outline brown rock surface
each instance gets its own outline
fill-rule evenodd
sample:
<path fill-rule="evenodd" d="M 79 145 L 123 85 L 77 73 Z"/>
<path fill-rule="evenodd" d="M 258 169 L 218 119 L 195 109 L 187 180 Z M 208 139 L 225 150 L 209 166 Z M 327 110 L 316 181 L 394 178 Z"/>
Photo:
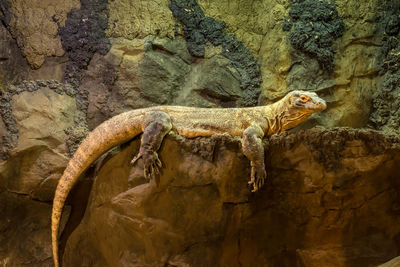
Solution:
<path fill-rule="evenodd" d="M 129 40 L 136 38 L 143 38 L 149 35 L 157 35 L 161 37 L 169 36 L 170 37 L 174 36 L 175 21 L 168 7 L 170 1 L 160 0 L 151 1 L 143 0 L 124 0 L 120 1 L 111 1 L 108 3 L 109 9 L 109 27 L 107 30 L 107 35 L 111 37 L 122 37 Z"/>
<path fill-rule="evenodd" d="M 10 9 L 8 10 L 10 18 L 9 25 L 9 29 L 14 38 L 16 39 L 18 44 L 31 67 L 37 69 L 44 63 L 45 57 L 54 56 L 61 56 L 64 54 L 58 34 L 58 22 L 62 27 L 65 22 L 67 14 L 72 8 L 79 8 L 80 4 L 79 1 L 73 0 L 69 1 L 55 2 L 51 0 L 38 0 L 30 1 L 12 0 L 10 3 Z"/>
<path fill-rule="evenodd" d="M 400 257 L 397 257 L 383 264 L 378 266 L 379 267 L 396 267 L 400 266 Z"/>
<path fill-rule="evenodd" d="M 14 95 L 11 102 L 13 108 L 12 113 L 17 125 L 18 133 L 17 145 L 9 152 L 9 159 L 0 163 L 0 175 L 1 187 L 5 188 L 9 191 L 29 195 L 34 198 L 44 201 L 51 201 L 56 184 L 68 160 L 66 156 L 66 147 L 65 142 L 67 137 L 64 131 L 66 128 L 74 125 L 74 116 L 76 109 L 75 99 L 65 94 L 58 93 L 44 85 L 42 88 L 32 92 L 25 91 Z"/>
<path fill-rule="evenodd" d="M 24 76 L 27 76 L 27 69 L 29 68 L 27 63 L 19 49 L 19 48 L 9 32 L 3 25 L 0 25 L 0 59 L 1 57 L 0 66 L 1 71 L 0 74 L 0 91 L 4 91 L 5 84 L 12 82 L 20 82 Z"/>
<path fill-rule="evenodd" d="M 23 56 L 23 52 L 18 45 L 16 39 L 14 39 L 8 29 L 4 25 L 0 25 L 0 86 L 0 90 L 7 90 L 6 85 L 11 84 L 18 84 L 25 80 L 56 80 L 61 81 L 64 75 L 65 61 L 63 58 L 51 57 L 47 57 L 39 69 L 32 69 L 27 62 L 26 58 Z"/>
<path fill-rule="evenodd" d="M 400 232 L 399 215 L 399 183 L 397 167 L 400 160 L 400 139 L 396 136 L 386 136 L 374 131 L 358 131 L 345 128 L 331 130 L 315 129 L 273 136 L 267 146 L 269 182 L 259 194 L 250 194 L 246 186 L 249 173 L 248 160 L 240 153 L 240 140 L 222 136 L 189 140 L 170 134 L 162 145 L 160 157 L 164 165 L 158 188 L 154 181 L 148 183 L 143 179 L 141 165 L 131 168 L 128 163 L 138 149 L 139 139 L 134 141 L 104 163 L 97 175 L 84 218 L 68 240 L 64 256 L 64 263 L 68 266 L 336 266 L 373 266 L 395 257 L 400 247 L 398 240 Z"/>
<path fill-rule="evenodd" d="M 37 201 L 33 201 L 25 196 L 18 195 L 6 192 L 0 192 L 0 212 L 1 216 L 0 223 L 0 266 L 8 267 L 21 266 L 35 266 L 48 267 L 53 266 L 52 262 L 50 244 L 50 222 L 49 218 L 51 214 L 51 204 Z M 68 218 L 69 209 L 68 206 L 65 213 L 65 218 Z M 62 223 L 64 225 L 65 221 Z"/>

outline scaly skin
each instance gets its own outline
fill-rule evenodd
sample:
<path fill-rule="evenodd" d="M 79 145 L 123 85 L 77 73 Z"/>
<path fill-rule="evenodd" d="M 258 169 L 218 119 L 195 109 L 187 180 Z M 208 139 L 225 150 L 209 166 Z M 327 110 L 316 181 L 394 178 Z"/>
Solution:
<path fill-rule="evenodd" d="M 262 143 L 262 138 L 294 127 L 308 119 L 311 114 L 322 111 L 326 108 L 325 101 L 321 99 L 314 93 L 299 91 L 293 91 L 276 103 L 265 106 L 246 108 L 200 108 L 177 106 L 165 106 L 153 107 L 129 111 L 116 116 L 106 121 L 93 130 L 83 141 L 68 164 L 58 184 L 53 202 L 52 219 L 52 246 L 55 267 L 59 267 L 58 244 L 58 233 L 61 216 L 65 201 L 70 191 L 80 176 L 97 158 L 110 149 L 131 139 L 143 132 L 139 154 L 132 160 L 133 164 L 139 159 L 143 160 L 145 178 L 152 179 L 158 173 L 161 165 L 157 152 L 165 135 L 169 132 L 173 131 L 188 138 L 192 138 L 200 136 L 210 136 L 214 134 L 228 133 L 233 136 L 242 136 L 242 152 L 250 160 L 251 170 L 251 175 L 249 183 L 255 192 L 262 187 L 266 178 L 266 173 L 264 163 L 264 149 Z"/>

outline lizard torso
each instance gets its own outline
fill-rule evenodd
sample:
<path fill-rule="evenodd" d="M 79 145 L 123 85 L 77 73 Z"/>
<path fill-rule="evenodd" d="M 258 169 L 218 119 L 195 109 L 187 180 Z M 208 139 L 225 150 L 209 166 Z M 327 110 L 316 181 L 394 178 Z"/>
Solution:
<path fill-rule="evenodd" d="M 261 126 L 264 130 L 269 129 L 267 136 L 281 131 L 276 123 L 277 117 L 272 110 L 273 106 L 266 106 L 242 108 L 211 108 L 202 108 L 175 106 L 166 106 L 154 107 L 143 109 L 143 114 L 152 111 L 161 111 L 166 113 L 171 117 L 172 131 L 188 138 L 191 138 L 201 136 L 210 136 L 214 134 L 218 134 L 227 133 L 233 136 L 242 136 L 245 129 L 255 123 Z"/>

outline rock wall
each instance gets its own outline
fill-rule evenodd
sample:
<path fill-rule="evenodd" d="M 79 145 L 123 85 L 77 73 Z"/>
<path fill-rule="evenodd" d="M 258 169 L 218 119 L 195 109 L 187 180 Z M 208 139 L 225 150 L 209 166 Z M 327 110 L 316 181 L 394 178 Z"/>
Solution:
<path fill-rule="evenodd" d="M 251 194 L 246 186 L 250 171 L 248 161 L 240 152 L 240 140 L 222 136 L 190 140 L 174 135 L 168 135 L 159 153 L 165 167 L 161 171 L 159 187 L 154 181 L 148 183 L 143 177 L 142 166 L 131 167 L 129 161 L 138 151 L 139 139 L 134 140 L 116 155 L 103 162 L 94 182 L 85 216 L 80 224 L 69 238 L 64 255 L 64 265 L 69 266 L 373 266 L 397 256 L 399 246 L 398 239 L 400 231 L 398 206 L 400 202 L 397 166 L 400 159 L 400 138 L 396 136 L 386 136 L 374 131 L 339 129 L 325 130 L 321 128 L 272 137 L 267 146 L 267 167 L 269 178 L 267 185 L 259 193 Z"/>
<path fill-rule="evenodd" d="M 399 76 L 400 0 L 374 0 L 367 3 L 351 0 L 261 0 L 216 1 L 212 0 L 171 0 L 143 1 L 67 0 L 56 4 L 52 1 L 0 0 L 0 183 L 1 213 L 0 266 L 51 266 L 49 226 L 51 202 L 56 184 L 72 154 L 86 134 L 106 119 L 130 109 L 167 104 L 206 107 L 237 107 L 267 104 L 278 100 L 290 90 L 298 89 L 315 91 L 328 102 L 328 108 L 291 133 L 272 137 L 266 149 L 269 184 L 259 194 L 250 194 L 246 186 L 249 172 L 247 159 L 242 155 L 238 141 L 224 136 L 190 141 L 170 134 L 163 146 L 161 157 L 166 166 L 162 174 L 160 187 L 144 182 L 140 168 L 129 169 L 128 162 L 138 148 L 137 140 L 113 152 L 98 163 L 96 170 L 91 169 L 67 201 L 73 208 L 68 224 L 68 207 L 64 218 L 65 230 L 61 240 L 66 266 L 201 266 L 322 266 L 373 266 L 399 255 L 398 203 L 396 166 L 399 162 L 399 103 L 397 99 L 400 81 Z M 326 128 L 310 129 L 318 124 Z"/>

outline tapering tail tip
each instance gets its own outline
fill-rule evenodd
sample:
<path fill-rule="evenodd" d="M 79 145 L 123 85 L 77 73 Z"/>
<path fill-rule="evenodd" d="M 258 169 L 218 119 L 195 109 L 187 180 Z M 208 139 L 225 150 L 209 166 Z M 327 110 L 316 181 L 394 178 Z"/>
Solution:
<path fill-rule="evenodd" d="M 54 224 L 54 220 L 52 218 L 52 247 L 53 259 L 54 265 L 55 267 L 59 267 L 59 263 L 58 248 L 58 228 L 56 224 Z"/>
<path fill-rule="evenodd" d="M 64 194 L 61 193 L 65 191 L 64 190 L 60 190 L 60 185 L 58 185 L 56 191 L 53 202 L 53 205 L 51 221 L 51 231 L 52 245 L 53 259 L 54 265 L 55 267 L 59 267 L 59 261 L 58 240 L 58 236 L 60 221 L 65 199 Z"/>

